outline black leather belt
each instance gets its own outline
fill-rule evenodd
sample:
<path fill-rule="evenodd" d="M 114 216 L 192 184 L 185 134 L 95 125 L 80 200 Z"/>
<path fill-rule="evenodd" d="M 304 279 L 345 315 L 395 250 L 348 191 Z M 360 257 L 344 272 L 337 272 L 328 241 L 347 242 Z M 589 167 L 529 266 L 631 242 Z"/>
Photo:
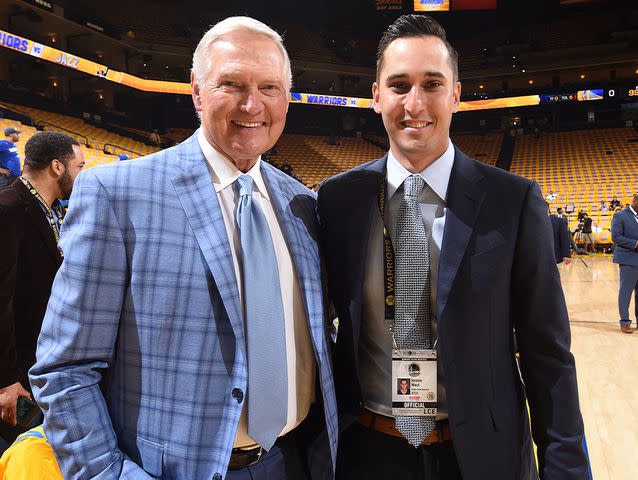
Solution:
<path fill-rule="evenodd" d="M 266 451 L 260 445 L 253 448 L 233 448 L 230 459 L 228 470 L 239 470 L 254 465 L 260 461 Z"/>

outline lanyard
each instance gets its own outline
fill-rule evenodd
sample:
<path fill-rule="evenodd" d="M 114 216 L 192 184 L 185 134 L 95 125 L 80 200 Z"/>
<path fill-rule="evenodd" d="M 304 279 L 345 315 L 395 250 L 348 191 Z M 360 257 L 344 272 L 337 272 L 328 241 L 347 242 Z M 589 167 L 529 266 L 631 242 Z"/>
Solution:
<path fill-rule="evenodd" d="M 383 224 L 384 246 L 383 250 L 384 274 L 384 293 L 385 319 L 392 327 L 394 323 L 395 303 L 395 298 L 394 294 L 395 286 L 395 271 L 394 252 L 392 242 L 384 218 L 386 206 L 386 175 L 384 175 L 378 186 L 378 206 Z"/>
<path fill-rule="evenodd" d="M 44 210 L 48 220 L 48 222 L 53 231 L 56 243 L 58 245 L 60 238 L 60 230 L 65 213 L 61 205 L 54 203 L 53 209 L 55 210 L 55 216 L 53 215 L 53 211 L 42 197 L 28 180 L 21 176 L 20 179 L 30 192 L 38 201 Z"/>

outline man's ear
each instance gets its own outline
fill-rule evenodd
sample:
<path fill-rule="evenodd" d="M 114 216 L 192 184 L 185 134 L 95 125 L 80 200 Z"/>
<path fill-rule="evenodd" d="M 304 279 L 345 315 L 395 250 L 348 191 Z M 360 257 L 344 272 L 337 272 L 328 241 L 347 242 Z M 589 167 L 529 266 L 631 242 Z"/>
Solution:
<path fill-rule="evenodd" d="M 191 93 L 195 110 L 199 112 L 202 110 L 202 106 L 200 94 L 200 89 L 198 84 L 195 79 L 194 73 L 191 73 L 191 79 L 190 83 L 191 87 Z"/>
<path fill-rule="evenodd" d="M 455 85 L 453 93 L 454 97 L 454 104 L 453 111 L 454 113 L 458 112 L 460 106 L 461 90 L 461 82 L 457 81 Z"/>
<path fill-rule="evenodd" d="M 49 168 L 50 168 L 53 175 L 56 178 L 60 176 L 65 172 L 66 168 L 66 166 L 58 159 L 53 159 L 50 164 Z"/>
<path fill-rule="evenodd" d="M 376 113 L 379 114 L 381 113 L 381 108 L 379 102 L 380 98 L 379 93 L 379 88 L 377 82 L 374 82 L 372 86 L 373 102 L 373 108 Z"/>

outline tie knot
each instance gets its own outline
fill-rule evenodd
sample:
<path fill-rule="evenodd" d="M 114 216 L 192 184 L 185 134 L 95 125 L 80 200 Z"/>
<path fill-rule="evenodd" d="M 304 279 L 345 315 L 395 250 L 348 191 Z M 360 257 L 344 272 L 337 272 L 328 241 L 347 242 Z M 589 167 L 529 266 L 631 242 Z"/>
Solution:
<path fill-rule="evenodd" d="M 404 197 L 419 197 L 424 187 L 425 183 L 424 179 L 419 175 L 410 175 L 405 179 L 404 184 Z"/>
<path fill-rule="evenodd" d="M 243 174 L 238 177 L 237 182 L 240 197 L 247 195 L 252 195 L 253 187 L 254 182 L 251 176 Z"/>

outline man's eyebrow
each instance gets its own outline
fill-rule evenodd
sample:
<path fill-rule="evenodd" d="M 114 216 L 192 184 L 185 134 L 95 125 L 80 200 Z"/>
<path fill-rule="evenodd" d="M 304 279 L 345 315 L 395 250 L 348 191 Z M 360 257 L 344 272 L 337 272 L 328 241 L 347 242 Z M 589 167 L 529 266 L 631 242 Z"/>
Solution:
<path fill-rule="evenodd" d="M 433 77 L 445 79 L 446 77 L 442 72 L 436 71 L 426 71 L 421 75 L 424 77 Z M 387 78 L 386 76 L 386 81 L 391 81 L 408 77 L 409 75 L 406 73 L 396 73 L 394 74 L 390 74 Z"/>

